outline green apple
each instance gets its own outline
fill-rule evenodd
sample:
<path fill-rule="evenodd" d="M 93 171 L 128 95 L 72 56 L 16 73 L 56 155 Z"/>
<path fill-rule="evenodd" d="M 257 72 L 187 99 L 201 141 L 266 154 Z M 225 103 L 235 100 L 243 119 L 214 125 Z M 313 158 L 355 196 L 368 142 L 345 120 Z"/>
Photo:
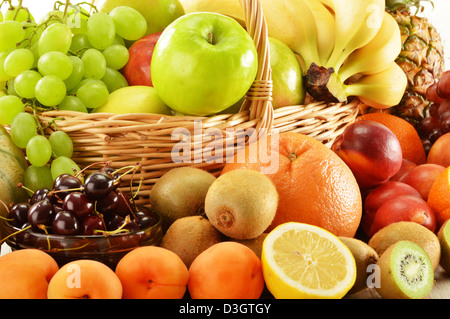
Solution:
<path fill-rule="evenodd" d="M 146 35 L 158 32 L 162 32 L 164 28 L 179 17 L 185 14 L 184 9 L 179 0 L 100 0 L 98 7 L 100 11 L 108 13 L 114 8 L 118 6 L 128 6 L 133 8 L 140 12 L 145 18 L 147 22 L 147 30 Z"/>
<path fill-rule="evenodd" d="M 153 87 L 145 86 L 128 86 L 116 90 L 110 94 L 106 103 L 93 111 L 96 113 L 114 113 L 118 114 L 133 113 L 145 113 L 162 114 L 171 115 L 171 110 L 162 101 Z"/>
<path fill-rule="evenodd" d="M 151 76 L 153 84 L 162 100 L 172 109 L 183 114 L 203 116 L 220 112 L 238 102 L 248 90 L 254 81 L 257 73 L 258 63 L 257 53 L 253 40 L 237 21 L 221 14 L 201 12 L 184 15 L 177 19 L 163 31 L 154 49 L 152 60 Z"/>
<path fill-rule="evenodd" d="M 270 57 L 270 63 L 272 71 L 273 91 L 272 97 L 273 99 L 272 103 L 274 108 L 285 106 L 303 104 L 305 97 L 305 90 L 303 84 L 303 76 L 300 64 L 297 58 L 291 49 L 283 42 L 277 39 L 269 37 Z"/>

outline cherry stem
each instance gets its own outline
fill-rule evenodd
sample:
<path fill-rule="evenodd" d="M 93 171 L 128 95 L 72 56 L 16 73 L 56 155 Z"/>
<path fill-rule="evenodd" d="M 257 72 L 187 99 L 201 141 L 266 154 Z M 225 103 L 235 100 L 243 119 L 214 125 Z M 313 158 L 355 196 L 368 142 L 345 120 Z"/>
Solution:
<path fill-rule="evenodd" d="M 0 244 L 2 244 L 8 239 L 11 237 L 16 235 L 29 229 L 31 229 L 32 226 L 30 225 L 26 227 L 10 234 L 0 240 Z"/>
<path fill-rule="evenodd" d="M 94 233 L 100 233 L 104 235 L 104 236 L 108 236 L 125 232 L 126 233 L 130 232 L 130 230 L 128 229 L 124 229 L 125 226 L 131 222 L 129 215 L 127 215 L 123 224 L 118 228 L 114 230 L 110 231 L 94 230 Z"/>

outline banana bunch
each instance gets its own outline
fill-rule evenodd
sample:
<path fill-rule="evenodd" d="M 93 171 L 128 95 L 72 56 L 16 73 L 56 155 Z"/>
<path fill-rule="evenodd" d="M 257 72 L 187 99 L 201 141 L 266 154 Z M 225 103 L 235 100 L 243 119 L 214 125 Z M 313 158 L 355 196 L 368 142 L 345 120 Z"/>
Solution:
<path fill-rule="evenodd" d="M 281 40 L 300 56 L 304 65 L 305 88 L 315 100 L 330 102 L 345 102 L 350 96 L 357 96 L 366 104 L 375 108 L 388 108 L 398 104 L 403 96 L 407 85 L 406 75 L 398 66 L 395 61 L 401 50 L 400 30 L 397 23 L 392 16 L 385 12 L 385 0 L 260 0 L 270 36 Z M 186 13 L 204 11 L 221 13 L 232 17 L 242 23 L 245 19 L 240 0 L 180 0 L 185 9 Z"/>

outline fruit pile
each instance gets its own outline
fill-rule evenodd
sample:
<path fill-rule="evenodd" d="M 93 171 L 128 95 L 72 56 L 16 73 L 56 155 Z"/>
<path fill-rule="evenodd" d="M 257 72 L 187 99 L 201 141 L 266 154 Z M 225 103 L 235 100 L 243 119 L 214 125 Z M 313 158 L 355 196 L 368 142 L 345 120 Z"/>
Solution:
<path fill-rule="evenodd" d="M 253 40 L 238 21 L 240 16 L 212 14 L 226 9 L 243 14 L 239 1 L 213 7 L 222 0 L 183 0 L 184 7 L 196 13 L 169 18 L 160 29 L 149 28 L 165 14 L 157 11 L 149 19 L 149 7 L 137 1 L 105 2 L 102 10 L 88 3 L 76 5 L 58 3 L 38 24 L 22 3 L 9 9 L 0 22 L 0 81 L 5 85 L 0 97 L 0 123 L 9 129 L 0 131 L 1 159 L 0 199 L 4 201 L 3 242 L 11 239 L 27 246 L 0 257 L 0 298 L 18 298 L 261 298 L 265 293 L 275 298 L 348 298 L 372 288 L 383 298 L 426 298 L 433 290 L 436 271 L 450 272 L 450 126 L 450 70 L 428 87 L 427 97 L 432 103 L 429 115 L 416 128 L 402 116 L 373 112 L 361 115 L 345 128 L 330 148 L 302 133 L 286 132 L 271 135 L 241 149 L 223 168 L 218 176 L 197 167 L 180 167 L 169 170 L 151 187 L 149 208 L 135 205 L 135 194 L 124 193 L 123 176 L 139 172 L 140 164 L 114 169 L 106 162 L 93 172 L 93 165 L 80 169 L 73 154 L 78 151 L 70 136 L 58 128 L 59 119 L 42 126 L 38 115 L 47 110 L 124 113 L 142 112 L 207 116 L 234 107 L 247 92 L 257 73 L 258 59 Z M 384 0 L 354 0 L 285 0 L 290 10 L 281 10 L 280 1 L 260 0 L 273 37 L 269 41 L 274 87 L 274 108 L 303 103 L 306 91 L 318 100 L 343 101 L 356 96 L 367 109 L 400 109 L 406 90 L 412 90 L 399 60 L 403 30 L 397 17 L 412 18 L 400 3 L 397 12 L 391 2 L 386 12 Z M 90 250 L 92 239 L 104 238 L 107 247 L 127 252 L 111 266 L 94 259 L 106 251 Z M 161 221 L 161 241 L 150 246 L 141 241 L 127 241 L 127 234 L 150 228 Z M 51 253 L 62 253 L 67 256 L 86 250 L 90 255 L 63 263 Z M 82 284 L 69 285 L 70 268 L 77 271 Z M 316 76 L 327 79 L 325 85 L 312 82 Z M 354 17 L 344 14 L 349 5 L 354 6 Z M 44 244 L 35 241 L 33 235 L 43 236 Z M 52 246 L 53 236 L 59 239 L 61 246 Z M 80 246 L 73 245 L 72 238 L 80 239 Z"/>

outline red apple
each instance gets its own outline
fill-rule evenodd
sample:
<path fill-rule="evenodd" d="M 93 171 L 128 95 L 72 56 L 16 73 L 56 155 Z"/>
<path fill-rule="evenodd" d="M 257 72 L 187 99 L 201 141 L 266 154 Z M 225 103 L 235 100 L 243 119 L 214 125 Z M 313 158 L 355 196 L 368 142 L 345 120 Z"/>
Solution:
<path fill-rule="evenodd" d="M 154 48 L 162 32 L 157 32 L 144 37 L 135 42 L 129 49 L 129 61 L 122 70 L 123 74 L 127 80 L 130 86 L 144 85 L 149 86 L 153 86 L 151 76 L 151 62 Z"/>

